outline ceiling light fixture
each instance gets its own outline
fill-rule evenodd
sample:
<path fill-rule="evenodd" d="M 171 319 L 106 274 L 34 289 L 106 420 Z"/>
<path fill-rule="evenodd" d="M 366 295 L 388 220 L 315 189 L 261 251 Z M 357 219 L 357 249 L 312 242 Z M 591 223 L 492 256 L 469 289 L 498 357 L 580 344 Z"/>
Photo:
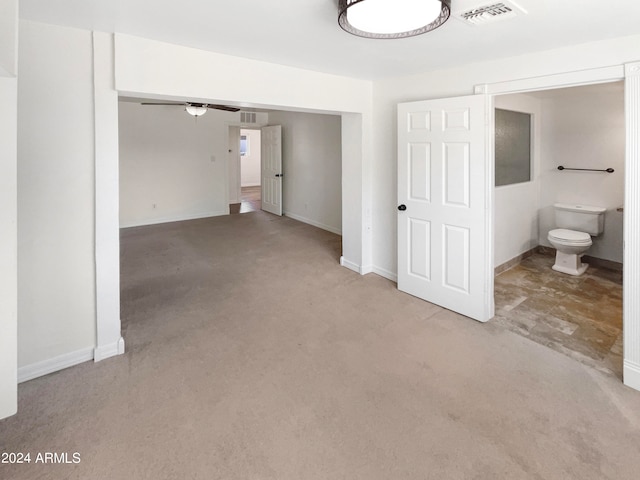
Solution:
<path fill-rule="evenodd" d="M 339 13 L 338 22 L 341 28 L 354 35 L 367 38 L 382 39 L 397 39 L 415 36 L 432 31 L 446 22 L 450 15 L 450 8 L 451 0 L 339 0 Z"/>
<path fill-rule="evenodd" d="M 207 111 L 207 106 L 206 106 L 202 104 L 196 104 L 188 103 L 186 106 L 186 111 L 191 115 L 197 117 L 204 115 Z"/>

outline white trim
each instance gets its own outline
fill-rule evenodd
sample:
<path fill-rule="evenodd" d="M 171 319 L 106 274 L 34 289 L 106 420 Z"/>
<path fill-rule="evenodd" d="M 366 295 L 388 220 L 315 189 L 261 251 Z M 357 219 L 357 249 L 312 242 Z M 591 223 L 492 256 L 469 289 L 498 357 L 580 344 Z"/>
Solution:
<path fill-rule="evenodd" d="M 486 322 L 493 318 L 495 313 L 495 290 L 494 286 L 495 276 L 495 259 L 494 255 L 495 237 L 494 233 L 495 225 L 495 217 L 494 213 L 495 209 L 495 136 L 495 104 L 493 96 L 484 94 L 485 100 L 485 154 L 488 160 L 485 164 L 485 216 L 484 229 L 485 235 L 483 272 L 485 277 L 484 306 L 484 317 L 479 321 Z"/>
<path fill-rule="evenodd" d="M 20 383 L 68 368 L 94 359 L 94 348 L 91 347 L 58 356 L 53 358 L 22 367 L 18 368 L 18 383 Z"/>
<path fill-rule="evenodd" d="M 111 357 L 125 353 L 125 343 L 123 337 L 120 337 L 117 341 L 111 344 L 98 347 L 94 348 L 94 362 L 98 362 Z"/>
<path fill-rule="evenodd" d="M 164 217 L 146 220 L 129 222 L 121 224 L 119 228 L 129 228 L 133 227 L 154 225 L 158 224 L 200 219 L 224 215 L 228 215 L 230 211 L 226 210 L 227 211 L 220 211 L 186 215 L 180 215 Z"/>
<path fill-rule="evenodd" d="M 362 275 L 366 275 L 370 273 L 373 273 L 374 269 L 375 268 L 371 265 L 367 265 L 365 266 L 361 266 L 360 269 L 360 274 Z"/>
<path fill-rule="evenodd" d="M 353 271 L 362 275 L 373 273 L 387 279 L 397 283 L 397 274 L 390 271 L 377 266 L 372 265 L 366 266 L 360 266 L 353 262 L 348 261 L 344 257 L 340 257 L 340 264 L 345 267 Z"/>
<path fill-rule="evenodd" d="M 568 72 L 552 75 L 514 80 L 489 84 L 479 84 L 474 87 L 474 94 L 504 94 L 543 90 L 610 82 L 622 80 L 626 77 L 623 64 L 615 66 L 597 68 L 580 71 Z"/>
<path fill-rule="evenodd" d="M 340 258 L 340 265 L 355 272 L 359 274 L 361 274 L 361 269 L 359 265 L 344 258 L 346 257 L 342 256 Z"/>
<path fill-rule="evenodd" d="M 394 282 L 397 283 L 397 274 L 385 269 L 381 268 L 382 267 L 373 266 L 372 269 L 372 273 L 374 273 L 385 278 Z"/>
<path fill-rule="evenodd" d="M 248 184 L 241 184 L 241 188 L 248 187 L 252 187 L 261 186 L 261 183 L 250 183 Z"/>
<path fill-rule="evenodd" d="M 341 236 L 341 229 L 330 226 L 307 218 L 290 212 L 284 211 L 283 214 L 285 216 L 293 219 L 316 227 L 336 234 Z"/>
<path fill-rule="evenodd" d="M 623 374 L 624 384 L 631 388 L 636 390 L 640 390 L 640 365 L 626 360 L 624 361 Z"/>
<path fill-rule="evenodd" d="M 637 233 L 640 228 L 640 110 L 640 62 L 625 65 L 625 117 L 626 139 L 625 170 L 625 187 L 623 247 L 623 290 L 628 293 L 623 294 L 623 341 L 624 363 L 623 381 L 627 385 L 640 391 L 640 299 L 637 295 L 640 284 L 640 238 Z"/>

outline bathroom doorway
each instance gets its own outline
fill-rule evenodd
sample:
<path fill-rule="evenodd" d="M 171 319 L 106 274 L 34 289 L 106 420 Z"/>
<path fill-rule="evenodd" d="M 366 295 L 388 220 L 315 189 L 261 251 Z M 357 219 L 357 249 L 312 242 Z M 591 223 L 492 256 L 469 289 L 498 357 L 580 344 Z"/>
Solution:
<path fill-rule="evenodd" d="M 495 108 L 529 115 L 531 132 L 529 177 L 516 176 L 516 182 L 495 186 L 495 321 L 512 331 L 599 369 L 622 378 L 622 239 L 622 207 L 624 200 L 625 149 L 624 82 L 614 82 L 586 86 L 495 96 Z M 591 265 L 581 277 L 552 271 L 556 253 L 547 238 L 548 231 L 555 228 L 554 203 L 598 206 L 606 208 L 603 233 L 592 239 L 593 243 L 583 260 Z M 600 170 L 604 171 L 568 170 L 571 168 Z M 496 169 L 496 180 L 503 178 Z M 500 133 L 496 122 L 496 135 Z"/>

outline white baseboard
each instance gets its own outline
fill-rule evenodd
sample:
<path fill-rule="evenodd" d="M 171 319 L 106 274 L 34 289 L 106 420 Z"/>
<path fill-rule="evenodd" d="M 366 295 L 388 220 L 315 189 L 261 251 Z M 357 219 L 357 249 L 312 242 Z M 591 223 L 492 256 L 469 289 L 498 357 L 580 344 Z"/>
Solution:
<path fill-rule="evenodd" d="M 374 273 L 390 280 L 397 283 L 397 274 L 394 273 L 382 268 L 372 265 L 362 266 L 362 267 L 357 264 L 346 259 L 342 256 L 340 259 L 340 264 L 345 267 L 362 275 L 365 275 L 370 273 Z"/>
<path fill-rule="evenodd" d="M 91 347 L 58 356 L 53 358 L 22 367 L 18 368 L 18 383 L 20 383 L 39 377 L 94 359 L 94 348 Z"/>
<path fill-rule="evenodd" d="M 169 216 L 144 220 L 139 220 L 128 222 L 123 222 L 120 224 L 120 228 L 127 228 L 152 225 L 166 223 L 206 218 L 229 214 L 229 210 L 227 205 L 227 210 L 193 214 Z"/>
<path fill-rule="evenodd" d="M 375 268 L 371 265 L 360 266 L 360 271 L 361 275 L 365 275 L 373 272 L 374 271 L 373 268 Z"/>
<path fill-rule="evenodd" d="M 242 184 L 241 187 L 252 187 L 261 186 L 261 183 L 249 183 L 245 184 Z"/>
<path fill-rule="evenodd" d="M 344 258 L 346 257 L 341 256 L 340 259 L 340 265 L 355 272 L 359 274 L 361 273 L 360 268 L 360 266 L 355 263 Z"/>
<path fill-rule="evenodd" d="M 623 380 L 624 384 L 631 388 L 635 389 L 640 391 L 640 365 L 636 364 L 636 363 L 626 360 L 624 361 L 623 376 Z"/>
<path fill-rule="evenodd" d="M 334 233 L 338 235 L 342 235 L 341 229 L 329 226 L 324 224 L 307 218 L 290 212 L 284 211 L 283 215 L 303 223 L 306 223 L 324 230 Z"/>
<path fill-rule="evenodd" d="M 120 355 L 125 353 L 125 344 L 124 340 L 121 336 L 117 341 L 110 344 L 97 347 L 94 350 L 94 361 L 98 362 L 116 355 Z"/>
<path fill-rule="evenodd" d="M 372 272 L 378 275 L 397 283 L 397 274 L 394 273 L 385 269 L 379 267 L 373 266 L 372 268 Z"/>

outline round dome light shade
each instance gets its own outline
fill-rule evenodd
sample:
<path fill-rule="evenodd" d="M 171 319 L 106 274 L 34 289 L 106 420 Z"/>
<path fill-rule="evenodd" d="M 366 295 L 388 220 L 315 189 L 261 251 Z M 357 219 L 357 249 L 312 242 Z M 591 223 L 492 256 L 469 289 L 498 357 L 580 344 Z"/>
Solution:
<path fill-rule="evenodd" d="M 403 38 L 422 34 L 432 30 L 443 24 L 450 16 L 450 0 L 340 0 L 339 24 L 344 30 L 355 35 L 370 38 Z"/>
<path fill-rule="evenodd" d="M 187 113 L 191 115 L 196 117 L 204 115 L 207 111 L 207 107 L 203 106 L 187 105 L 186 108 Z"/>

